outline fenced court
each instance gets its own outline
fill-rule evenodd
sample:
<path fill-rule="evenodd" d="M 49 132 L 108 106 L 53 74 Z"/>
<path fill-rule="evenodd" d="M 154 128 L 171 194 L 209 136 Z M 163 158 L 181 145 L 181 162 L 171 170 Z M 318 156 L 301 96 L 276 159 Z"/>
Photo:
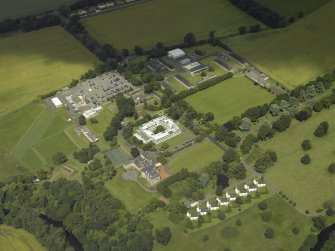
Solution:
<path fill-rule="evenodd" d="M 110 151 L 106 153 L 106 156 L 111 160 L 113 165 L 115 166 L 119 166 L 124 163 L 130 160 L 130 158 L 127 154 L 127 153 L 123 151 L 120 147 L 116 148 L 115 148 Z"/>

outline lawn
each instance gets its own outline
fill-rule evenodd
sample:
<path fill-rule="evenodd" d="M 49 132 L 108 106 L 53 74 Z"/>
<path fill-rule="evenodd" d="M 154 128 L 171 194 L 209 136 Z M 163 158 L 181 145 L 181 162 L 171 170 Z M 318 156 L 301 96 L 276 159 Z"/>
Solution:
<path fill-rule="evenodd" d="M 335 1 L 331 1 L 330 3 L 326 4 L 317 11 L 311 14 L 302 20 L 284 29 L 262 32 L 255 34 L 237 37 L 225 40 L 228 45 L 239 54 L 286 87 L 290 89 L 307 82 L 329 71 L 335 67 L 335 50 L 333 43 L 335 36 L 335 26 L 330 24 L 335 23 L 335 15 L 333 15 L 335 8 Z"/>
<path fill-rule="evenodd" d="M 322 6 L 323 5 L 330 1 L 331 0 L 280 0 L 282 1 L 274 0 L 255 0 L 259 3 L 277 12 L 288 19 L 291 17 L 295 17 L 297 19 L 298 14 L 301 10 L 305 16 L 306 15 L 316 10 Z"/>
<path fill-rule="evenodd" d="M 22 229 L 17 229 L 13 227 L 5 225 L 0 225 L 0 250 L 3 251 L 45 251 L 45 249 L 32 234 Z"/>
<path fill-rule="evenodd" d="M 261 220 L 261 212 L 256 205 L 212 227 L 186 234 L 176 227 L 172 227 L 172 237 L 168 246 L 156 245 L 154 251 L 173 250 L 190 250 L 195 251 L 206 250 L 217 251 L 226 249 L 237 251 L 255 251 L 262 250 L 266 251 L 279 250 L 297 250 L 306 237 L 310 232 L 311 222 L 310 218 L 301 215 L 276 195 L 266 200 L 268 207 L 267 211 L 272 212 L 272 218 L 270 222 L 266 223 Z M 270 240 L 264 237 L 264 230 L 269 227 L 273 228 L 275 232 L 274 238 Z M 299 235 L 294 235 L 291 231 L 293 227 L 297 227 L 300 231 Z M 206 243 L 201 240 L 206 233 L 210 237 Z M 234 224 L 238 218 L 242 221 L 242 225 L 239 227 Z M 152 221 L 158 224 L 158 222 Z"/>
<path fill-rule="evenodd" d="M 182 168 L 186 168 L 190 171 L 197 171 L 200 169 L 205 167 L 212 162 L 217 161 L 223 156 L 223 152 L 214 144 L 206 139 L 204 141 L 189 148 L 182 152 L 177 154 L 168 164 L 168 170 L 172 173 L 179 172 Z"/>
<path fill-rule="evenodd" d="M 69 4 L 76 2 L 76 0 L 56 0 L 58 1 L 52 0 L 2 0 L 1 2 L 0 15 L 0 20 L 3 19 L 31 15 L 36 14 L 50 10 L 55 9 L 62 5 Z"/>
<path fill-rule="evenodd" d="M 151 193 L 147 192 L 140 187 L 136 182 L 132 181 L 126 181 L 121 177 L 122 169 L 119 169 L 117 175 L 112 180 L 105 182 L 105 186 L 112 195 L 121 200 L 129 211 L 133 212 L 137 210 L 146 206 L 151 198 L 156 197 L 156 193 Z"/>
<path fill-rule="evenodd" d="M 132 49 L 135 45 L 139 45 L 145 48 L 150 48 L 159 42 L 169 45 L 182 42 L 185 34 L 192 31 L 198 39 L 203 39 L 207 38 L 210 31 L 215 30 L 217 36 L 221 36 L 225 34 L 237 32 L 239 26 L 243 25 L 248 26 L 258 22 L 231 5 L 227 0 L 210 0 L 206 1 L 192 0 L 155 0 L 125 8 L 97 16 L 84 19 L 82 22 L 93 36 L 102 43 L 109 43 L 119 49 L 124 48 Z"/>
<path fill-rule="evenodd" d="M 335 161 L 335 148 L 334 144 L 335 136 L 335 121 L 332 119 L 335 115 L 335 107 L 331 107 L 329 110 L 325 110 L 320 113 L 314 113 L 310 119 L 301 123 L 294 121 L 290 128 L 286 131 L 275 136 L 275 138 L 260 145 L 263 150 L 270 149 L 276 151 L 278 158 L 278 163 L 266 171 L 265 176 L 269 183 L 281 190 L 290 198 L 295 201 L 299 207 L 313 211 L 321 208 L 324 201 L 331 199 L 335 200 L 335 176 L 328 173 L 327 169 L 330 163 Z M 308 153 L 312 160 L 310 164 L 305 167 L 300 161 L 301 157 L 305 154 L 301 146 L 302 141 L 306 139 L 311 139 L 312 148 Z M 313 135 L 315 128 L 323 121 L 328 121 L 330 125 L 328 134 L 322 138 L 318 138 Z"/>
<path fill-rule="evenodd" d="M 68 84 L 73 79 L 79 78 L 82 74 L 95 66 L 99 62 L 93 54 L 92 54 L 71 35 L 62 28 L 58 26 L 0 39 L 0 86 L 2 87 L 0 91 L 0 116 L 22 107 L 38 97 L 38 96 L 60 88 Z"/>
<path fill-rule="evenodd" d="M 0 180 L 5 180 L 10 177 L 22 174 L 29 174 L 29 171 L 21 166 L 19 162 L 12 157 L 12 156 L 2 149 L 0 147 Z"/>
<path fill-rule="evenodd" d="M 186 101 L 198 111 L 203 113 L 214 112 L 215 122 L 221 124 L 226 122 L 235 116 L 238 116 L 249 108 L 269 102 L 275 97 L 273 95 L 257 86 L 255 86 L 249 79 L 242 77 L 234 77 L 207 89 L 199 92 L 186 98 Z"/>
<path fill-rule="evenodd" d="M 172 76 L 167 79 L 168 84 L 171 88 L 177 92 L 179 92 L 187 89 L 187 87 L 183 84 L 178 81 L 174 76 Z"/>

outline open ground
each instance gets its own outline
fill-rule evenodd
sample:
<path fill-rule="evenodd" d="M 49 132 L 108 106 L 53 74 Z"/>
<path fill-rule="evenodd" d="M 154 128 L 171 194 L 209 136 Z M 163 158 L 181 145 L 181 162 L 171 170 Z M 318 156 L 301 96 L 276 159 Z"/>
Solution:
<path fill-rule="evenodd" d="M 210 31 L 215 30 L 217 36 L 221 36 L 225 34 L 237 32 L 238 27 L 242 25 L 248 26 L 257 23 L 257 21 L 235 8 L 226 0 L 212 0 L 208 1 L 188 0 L 155 0 L 97 16 L 85 19 L 82 21 L 89 31 L 96 39 L 102 43 L 109 43 L 120 49 L 125 48 L 132 49 L 136 44 L 145 48 L 150 48 L 158 42 L 162 42 L 165 44 L 174 44 L 183 42 L 184 35 L 189 32 L 193 32 L 198 39 L 202 39 L 207 38 Z"/>
<path fill-rule="evenodd" d="M 37 240 L 33 235 L 22 229 L 16 229 L 16 228 L 4 225 L 0 225 L 0 251 L 45 251 L 45 249 Z"/>
<path fill-rule="evenodd" d="M 236 116 L 238 116 L 250 107 L 252 107 L 270 102 L 274 97 L 273 95 L 257 86 L 254 86 L 253 82 L 243 77 L 237 77 L 226 80 L 215 86 L 199 92 L 186 98 L 186 101 L 199 112 L 205 113 L 210 112 L 214 113 L 214 121 L 220 124 L 224 123 Z"/>
<path fill-rule="evenodd" d="M 0 116 L 17 109 L 37 98 L 40 94 L 45 94 L 58 89 L 69 84 L 71 80 L 79 77 L 98 63 L 98 59 L 92 54 L 70 34 L 66 32 L 63 28 L 57 26 L 49 28 L 0 39 L 0 84 L 1 88 L 0 93 Z"/>
<path fill-rule="evenodd" d="M 286 28 L 273 31 L 268 31 L 250 35 L 242 36 L 225 40 L 230 47 L 253 64 L 254 64 L 267 74 L 287 88 L 291 89 L 329 71 L 335 67 L 335 49 L 332 42 L 335 38 L 335 29 L 334 25 L 329 25 L 335 23 L 335 15 L 333 15 L 335 8 L 335 1 L 331 1 L 319 9 L 302 20 Z"/>
<path fill-rule="evenodd" d="M 325 110 L 319 113 L 314 113 L 310 119 L 304 122 L 300 122 L 294 121 L 290 128 L 286 131 L 275 136 L 275 138 L 259 145 L 263 150 L 270 149 L 275 151 L 278 156 L 278 163 L 266 171 L 265 176 L 266 180 L 273 186 L 285 193 L 289 198 L 296 202 L 298 206 L 314 212 L 318 209 L 322 207 L 323 202 L 327 200 L 335 200 L 334 189 L 335 191 L 335 175 L 331 175 L 327 170 L 330 163 L 335 161 L 335 148 L 334 144 L 335 134 L 335 123 L 333 119 L 335 115 L 335 107 L 331 107 L 329 110 Z M 303 165 L 300 161 L 301 157 L 305 154 L 301 146 L 302 141 L 306 139 L 311 140 L 312 148 L 308 153 L 313 161 L 308 165 Z M 322 121 L 328 121 L 330 126 L 328 134 L 321 138 L 315 137 L 313 133 L 316 128 Z"/>
<path fill-rule="evenodd" d="M 272 215 L 270 222 L 263 222 L 261 218 L 262 211 L 255 205 L 232 217 L 221 222 L 216 222 L 211 227 L 211 223 L 206 223 L 210 225 L 206 229 L 206 224 L 200 229 L 196 229 L 188 233 L 184 233 L 182 228 L 172 223 L 167 220 L 163 221 L 162 213 L 156 213 L 149 217 L 152 223 L 157 227 L 162 227 L 168 225 L 172 229 L 174 233 L 168 246 L 156 245 L 154 250 L 158 251 L 169 250 L 190 250 L 194 251 L 207 250 L 222 250 L 225 248 L 236 251 L 255 251 L 260 250 L 269 251 L 276 247 L 281 250 L 297 250 L 307 235 L 310 231 L 312 221 L 308 217 L 301 215 L 276 195 L 266 200 L 268 207 L 266 211 L 270 211 Z M 264 233 L 267 227 L 273 228 L 275 232 L 275 237 L 271 240 L 264 238 Z M 291 232 L 293 227 L 297 227 L 300 231 L 299 235 L 295 235 Z M 242 225 L 237 227 L 235 223 L 237 219 L 241 219 Z M 208 235 L 210 239 L 206 242 L 202 241 L 204 235 Z"/>

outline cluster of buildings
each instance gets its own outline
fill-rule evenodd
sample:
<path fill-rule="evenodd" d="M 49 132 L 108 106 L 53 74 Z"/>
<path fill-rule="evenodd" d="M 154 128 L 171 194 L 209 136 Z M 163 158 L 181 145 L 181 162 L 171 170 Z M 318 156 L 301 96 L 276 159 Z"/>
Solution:
<path fill-rule="evenodd" d="M 202 64 L 197 61 L 192 60 L 190 57 L 188 57 L 184 51 L 178 48 L 168 52 L 168 57 L 176 61 L 181 65 L 183 69 L 189 72 L 192 76 L 208 69 L 208 67 Z"/>
<path fill-rule="evenodd" d="M 237 197 L 244 197 L 248 196 L 249 193 L 258 191 L 256 190 L 260 188 L 266 187 L 266 182 L 262 179 L 258 179 L 260 180 L 253 179 L 253 181 L 249 184 L 244 184 L 242 188 L 236 188 L 235 187 L 234 192 L 230 193 L 226 192 L 224 197 L 220 198 L 218 197 L 211 199 L 213 200 L 206 201 L 206 203 L 202 203 L 198 201 L 194 202 L 190 205 L 190 209 L 187 213 L 187 217 L 191 220 L 198 220 L 199 216 L 203 216 L 207 215 L 209 211 L 214 211 L 218 210 L 221 206 L 229 206 L 229 204 L 237 199 Z"/>
<path fill-rule="evenodd" d="M 152 157 L 147 154 L 143 152 L 136 158 L 126 165 L 123 167 L 127 170 L 134 170 L 134 169 L 141 173 L 141 176 L 147 180 L 150 186 L 153 186 L 160 182 L 161 178 L 159 173 L 157 169 L 163 165 L 160 163 L 155 163 L 155 162 Z"/>
<path fill-rule="evenodd" d="M 134 135 L 137 139 L 142 141 L 145 145 L 146 144 L 151 142 L 157 145 L 163 142 L 180 134 L 181 134 L 181 130 L 177 124 L 171 119 L 164 115 L 160 117 L 159 117 L 148 122 L 140 126 L 136 133 Z M 157 133 L 157 128 L 164 128 L 158 132 Z"/>

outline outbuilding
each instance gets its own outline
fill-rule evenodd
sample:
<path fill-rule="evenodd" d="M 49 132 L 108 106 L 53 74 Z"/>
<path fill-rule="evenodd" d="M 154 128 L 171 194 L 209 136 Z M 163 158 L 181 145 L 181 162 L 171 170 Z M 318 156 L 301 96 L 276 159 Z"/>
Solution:
<path fill-rule="evenodd" d="M 177 59 L 186 55 L 184 51 L 178 48 L 173 50 L 172 50 L 168 52 L 168 57 L 172 58 L 173 59 Z"/>
<path fill-rule="evenodd" d="M 55 108 L 59 108 L 63 106 L 63 104 L 58 97 L 55 97 L 51 99 L 51 101 Z"/>

